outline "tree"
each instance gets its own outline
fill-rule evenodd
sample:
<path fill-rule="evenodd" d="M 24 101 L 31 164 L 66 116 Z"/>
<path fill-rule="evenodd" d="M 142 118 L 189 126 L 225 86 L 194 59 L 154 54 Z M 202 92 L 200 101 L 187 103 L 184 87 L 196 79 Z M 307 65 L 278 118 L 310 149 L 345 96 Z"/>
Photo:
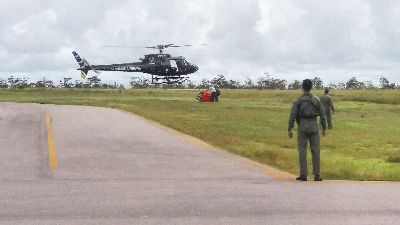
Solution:
<path fill-rule="evenodd" d="M 73 87 L 73 86 L 72 82 L 69 81 L 73 79 L 71 78 L 63 78 L 63 82 L 61 86 L 61 87 L 65 88 L 69 88 Z"/>
<path fill-rule="evenodd" d="M 375 87 L 372 82 L 373 81 L 364 81 L 365 88 L 370 89 L 376 88 Z"/>
<path fill-rule="evenodd" d="M 8 82 L 8 86 L 12 88 L 15 87 L 17 82 L 15 78 L 13 77 L 15 76 L 11 76 L 7 78 Z"/>
<path fill-rule="evenodd" d="M 74 88 L 84 88 L 84 83 L 83 82 L 79 80 L 75 80 Z"/>
<path fill-rule="evenodd" d="M 228 83 L 227 87 L 226 85 L 225 88 L 229 88 L 233 89 L 240 88 L 240 83 L 237 81 L 233 80 L 229 80 Z"/>
<path fill-rule="evenodd" d="M 46 78 L 47 77 L 42 77 L 42 82 L 41 80 L 42 87 L 50 88 L 54 88 L 55 86 L 53 81 Z M 40 83 L 39 84 L 40 86 Z"/>
<path fill-rule="evenodd" d="M 251 78 L 247 77 L 246 77 L 244 82 L 244 86 L 242 87 L 247 88 L 254 88 L 255 86 Z"/>
<path fill-rule="evenodd" d="M 217 75 L 217 77 L 210 81 L 212 82 L 209 82 L 213 85 L 217 85 L 222 88 L 229 88 L 229 81 L 227 81 L 225 77 L 222 75 Z"/>
<path fill-rule="evenodd" d="M 365 84 L 364 83 L 357 80 L 356 77 L 351 77 L 346 83 L 346 89 L 359 89 L 366 88 Z"/>
<path fill-rule="evenodd" d="M 384 89 L 392 89 L 396 88 L 396 84 L 394 83 L 390 83 L 388 79 L 384 77 L 380 77 L 379 79 L 380 87 Z"/>
<path fill-rule="evenodd" d="M 264 73 L 265 75 L 264 77 L 260 77 L 257 81 L 257 87 L 261 89 L 286 89 L 286 87 L 287 81 L 283 79 L 279 79 L 273 78 L 270 74 L 266 73 Z"/>
<path fill-rule="evenodd" d="M 148 78 L 138 77 L 131 77 L 130 86 L 133 88 L 146 88 L 150 87 L 151 82 L 150 81 Z"/>
<path fill-rule="evenodd" d="M 300 81 L 299 80 L 295 80 L 294 82 L 288 85 L 288 89 L 290 89 L 297 90 L 302 88 L 302 85 Z"/>
<path fill-rule="evenodd" d="M 208 88 L 211 84 L 211 82 L 209 80 L 205 79 L 203 79 L 199 85 L 198 87 L 201 88 Z"/>
<path fill-rule="evenodd" d="M 11 76 L 7 78 L 8 87 L 15 88 L 23 88 L 28 87 L 28 78 L 24 77 L 22 78 Z"/>
<path fill-rule="evenodd" d="M 0 78 L 0 88 L 8 88 L 8 85 L 6 80 L 2 78 Z"/>
<path fill-rule="evenodd" d="M 338 89 L 346 89 L 346 84 L 342 82 L 339 82 L 337 86 Z"/>
<path fill-rule="evenodd" d="M 313 89 L 322 89 L 323 87 L 323 80 L 322 82 L 321 78 L 317 77 L 315 77 L 312 79 Z"/>
<path fill-rule="evenodd" d="M 101 79 L 97 77 L 99 76 L 95 75 L 94 76 L 87 78 L 87 83 L 88 83 L 90 87 L 96 88 L 100 88 L 101 86 Z"/>

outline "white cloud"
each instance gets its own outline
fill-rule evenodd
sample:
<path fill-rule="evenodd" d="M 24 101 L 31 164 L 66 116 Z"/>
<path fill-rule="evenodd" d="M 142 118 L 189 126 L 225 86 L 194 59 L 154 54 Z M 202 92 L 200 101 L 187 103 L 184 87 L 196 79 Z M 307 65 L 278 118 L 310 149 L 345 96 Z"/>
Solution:
<path fill-rule="evenodd" d="M 32 74 L 32 79 L 46 74 L 60 80 L 65 75 L 80 77 L 70 51 L 76 50 L 93 64 L 112 63 L 136 61 L 149 51 L 142 49 L 111 49 L 102 47 L 106 45 L 121 45 L 144 46 L 167 43 L 186 44 L 208 43 L 208 46 L 168 50 L 172 55 L 183 55 L 200 67 L 200 71 L 192 76 L 195 81 L 221 74 L 230 79 L 243 80 L 245 75 L 255 78 L 267 72 L 288 80 L 301 79 L 307 76 L 319 76 L 328 82 L 345 81 L 352 75 L 356 75 L 365 80 L 373 79 L 377 80 L 379 76 L 386 76 L 391 81 L 400 82 L 399 73 L 400 40 L 400 1 L 347 0 L 329 1 L 306 0 L 302 1 L 288 0 L 275 1 L 271 0 L 202 0 L 196 1 L 160 0 L 121 0 L 117 2 L 105 0 L 73 0 L 69 1 L 31 0 L 22 0 L 18 1 L 2 0 L 2 9 L 0 15 L 0 58 L 2 62 L 0 69 L 0 77 L 13 73 Z M 100 76 L 106 80 L 117 80 L 126 83 L 130 76 L 137 76 L 139 74 L 109 73 L 105 72 Z"/>

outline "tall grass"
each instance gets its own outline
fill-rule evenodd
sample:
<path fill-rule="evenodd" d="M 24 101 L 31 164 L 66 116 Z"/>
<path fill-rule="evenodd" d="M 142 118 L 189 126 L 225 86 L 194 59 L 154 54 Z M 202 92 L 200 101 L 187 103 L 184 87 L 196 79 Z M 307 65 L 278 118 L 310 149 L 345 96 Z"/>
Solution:
<path fill-rule="evenodd" d="M 287 122 L 292 101 L 301 94 L 300 91 L 276 90 L 222 90 L 219 103 L 199 103 L 194 100 L 199 90 L 171 90 L 149 89 L 139 90 L 45 89 L 39 90 L 35 89 L 17 90 L 6 89 L 0 91 L 0 101 L 27 102 L 86 105 L 117 108 L 132 112 L 161 123 L 183 132 L 201 139 L 213 145 L 260 162 L 271 165 L 293 173 L 298 173 L 298 163 L 296 145 L 296 139 L 287 139 Z M 400 155 L 400 140 L 398 136 L 400 132 L 400 92 L 395 90 L 332 90 L 337 111 L 334 115 L 334 130 L 328 132 L 327 137 L 321 139 L 321 145 L 322 175 L 329 179 L 377 180 L 400 180 L 400 164 L 398 159 Z M 323 91 L 315 91 L 316 96 Z"/>

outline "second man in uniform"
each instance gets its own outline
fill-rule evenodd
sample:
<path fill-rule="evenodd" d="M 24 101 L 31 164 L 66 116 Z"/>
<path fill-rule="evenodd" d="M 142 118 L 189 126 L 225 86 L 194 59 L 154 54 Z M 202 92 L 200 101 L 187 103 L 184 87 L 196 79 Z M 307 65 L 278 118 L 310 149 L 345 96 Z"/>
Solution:
<path fill-rule="evenodd" d="M 332 129 L 333 128 L 332 123 L 332 113 L 336 112 L 335 111 L 332 98 L 329 94 L 329 89 L 327 88 L 326 87 L 324 95 L 319 97 L 322 104 L 325 110 L 326 117 L 327 119 L 328 129 Z"/>

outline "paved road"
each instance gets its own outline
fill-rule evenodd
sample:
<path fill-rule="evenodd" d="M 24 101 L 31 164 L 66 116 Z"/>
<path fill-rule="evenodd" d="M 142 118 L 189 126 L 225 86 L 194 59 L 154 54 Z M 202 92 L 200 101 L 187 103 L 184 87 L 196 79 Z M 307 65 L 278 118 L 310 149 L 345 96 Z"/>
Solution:
<path fill-rule="evenodd" d="M 90 107 L 0 103 L 0 224 L 297 224 L 400 224 L 400 183 L 310 182 L 305 183 L 281 181 L 265 174 L 268 170 L 251 164 L 240 158 L 227 153 L 212 149 L 189 138 L 175 134 L 166 129 L 130 114 L 116 110 Z M 52 130 L 55 142 L 57 168 L 50 168 L 45 111 L 50 113 L 52 120 Z"/>

